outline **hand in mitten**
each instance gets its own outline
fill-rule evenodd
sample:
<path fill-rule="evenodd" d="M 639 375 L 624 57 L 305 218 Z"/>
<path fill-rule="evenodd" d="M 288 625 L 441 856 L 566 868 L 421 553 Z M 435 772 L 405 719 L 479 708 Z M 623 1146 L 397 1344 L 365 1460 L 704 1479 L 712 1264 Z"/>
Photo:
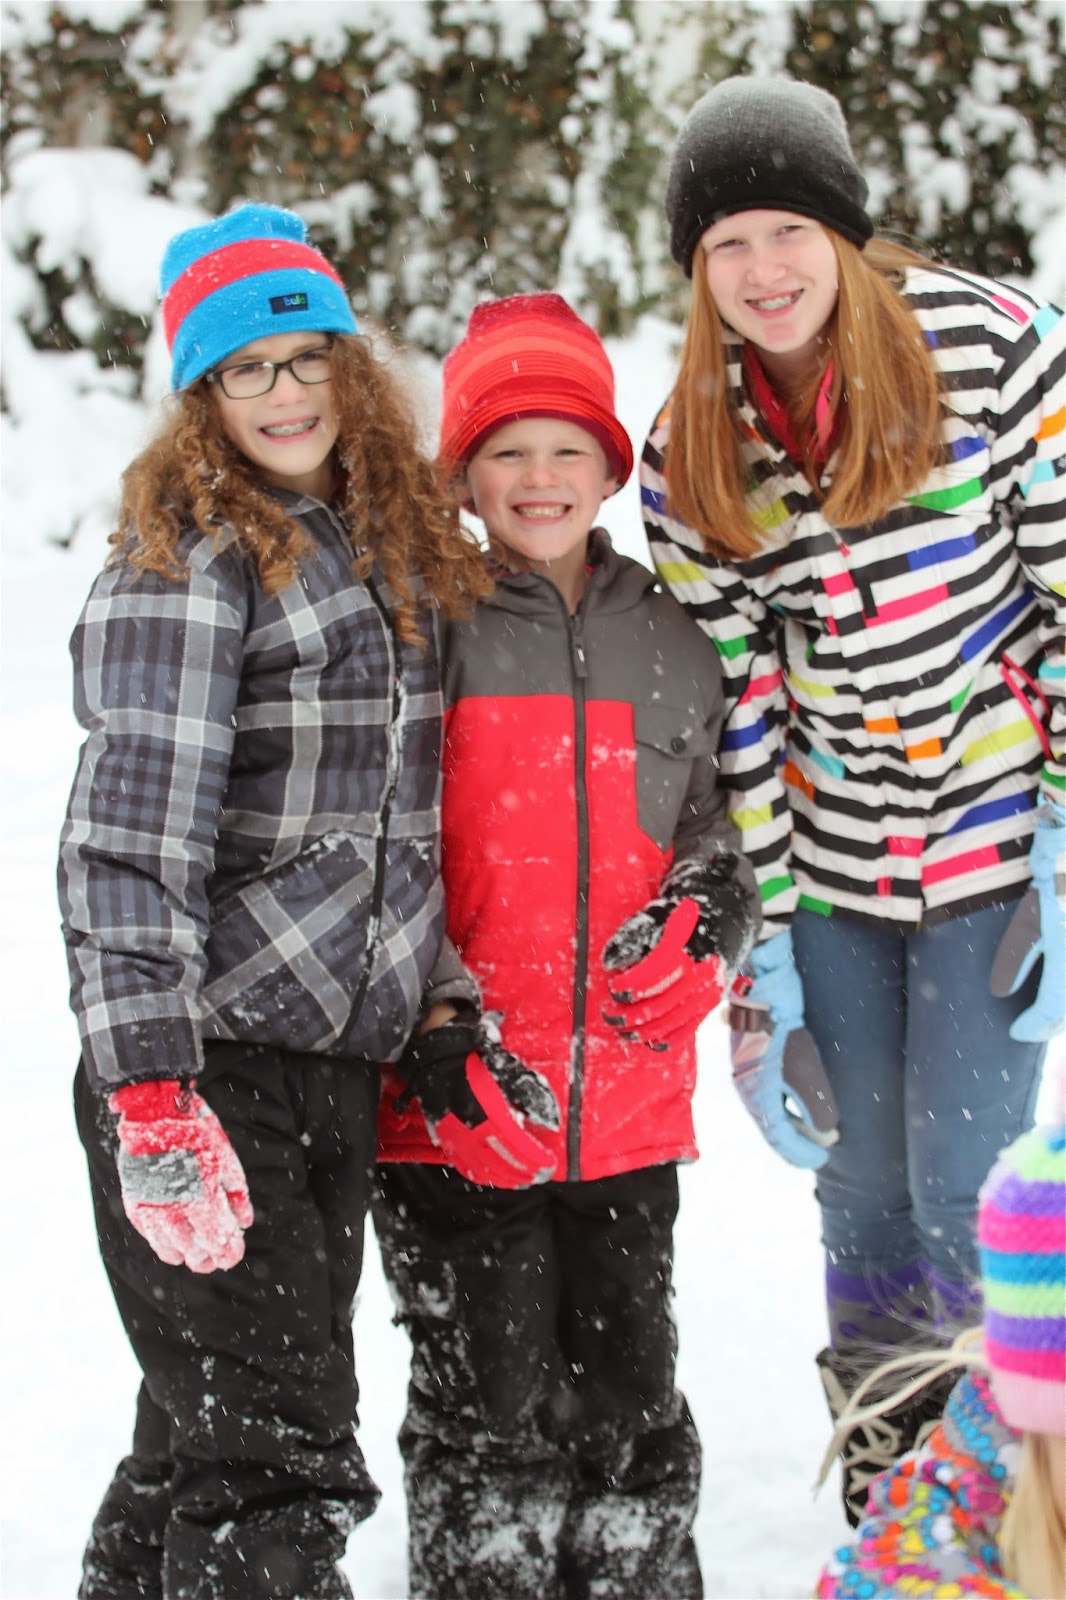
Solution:
<path fill-rule="evenodd" d="M 608 989 L 618 1008 L 603 1018 L 626 1039 L 639 1041 L 660 1052 L 693 1035 L 697 1026 L 719 1002 L 754 934 L 747 898 L 735 875 L 736 857 L 722 856 L 710 861 L 689 861 L 680 863 L 668 873 L 659 896 L 622 924 L 603 949 L 603 964 L 609 975 Z"/>
<path fill-rule="evenodd" d="M 560 1110 L 547 1081 L 503 1048 L 494 1015 L 477 1018 L 462 1015 L 411 1040 L 395 1068 L 407 1087 L 396 1106 L 400 1110 L 412 1095 L 419 1100 L 430 1135 L 447 1160 L 462 1176 L 477 1184 L 513 1190 L 549 1180 L 557 1164 L 547 1149 L 526 1127 L 526 1121 L 554 1131 L 560 1124 Z"/>
<path fill-rule="evenodd" d="M 817 1170 L 827 1161 L 829 1148 L 839 1139 L 837 1110 L 825 1070 L 813 1038 L 805 1027 L 802 986 L 795 964 L 790 933 L 786 930 L 753 949 L 749 961 L 753 975 L 743 974 L 735 981 L 730 1011 L 732 1060 L 735 1085 L 746 1107 L 772 1148 L 797 1167 Z"/>
<path fill-rule="evenodd" d="M 111 1094 L 108 1107 L 119 1116 L 117 1162 L 124 1208 L 129 1220 L 163 1262 L 204 1273 L 235 1267 L 244 1254 L 243 1231 L 253 1223 L 253 1211 L 243 1168 L 218 1118 L 191 1086 L 175 1080 L 157 1080 L 124 1087 Z"/>
<path fill-rule="evenodd" d="M 1063 1032 L 1066 1020 L 1066 810 L 1049 802 L 1039 809 L 1029 858 L 1032 880 L 1001 940 L 993 965 L 990 981 L 991 994 L 1000 998 L 1012 995 L 1020 988 L 1039 959 L 1043 962 L 1035 1001 L 1009 1027 L 1010 1036 L 1018 1041 L 1043 1042 Z"/>

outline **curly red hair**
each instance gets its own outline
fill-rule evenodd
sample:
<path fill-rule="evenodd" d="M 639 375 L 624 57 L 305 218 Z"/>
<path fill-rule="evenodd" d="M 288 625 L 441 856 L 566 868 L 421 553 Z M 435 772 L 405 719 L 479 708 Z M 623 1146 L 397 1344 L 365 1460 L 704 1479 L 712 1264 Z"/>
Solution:
<path fill-rule="evenodd" d="M 414 643 L 423 637 L 417 611 L 435 602 L 449 616 L 464 615 L 493 588 L 483 553 L 462 528 L 456 499 L 418 443 L 416 424 L 400 386 L 361 337 L 338 335 L 333 338 L 332 392 L 340 427 L 336 450 L 341 488 L 334 504 L 349 526 L 357 552 L 352 572 L 364 579 L 377 562 L 395 598 L 395 622 L 400 637 Z M 264 483 L 259 471 L 223 433 L 210 385 L 201 380 L 170 399 L 161 431 L 124 472 L 118 526 L 110 537 L 114 560 L 179 581 L 187 575 L 177 553 L 179 536 L 191 523 L 209 537 L 234 528 L 241 547 L 255 561 L 261 584 L 272 594 L 291 583 L 312 542 Z"/>

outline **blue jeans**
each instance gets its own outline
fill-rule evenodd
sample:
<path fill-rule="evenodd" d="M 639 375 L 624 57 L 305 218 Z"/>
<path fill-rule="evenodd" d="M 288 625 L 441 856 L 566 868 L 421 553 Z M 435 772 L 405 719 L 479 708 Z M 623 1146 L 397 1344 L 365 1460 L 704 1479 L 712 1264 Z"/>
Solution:
<path fill-rule="evenodd" d="M 818 1176 L 816 1194 L 821 1208 L 830 1332 L 834 1348 L 860 1338 L 890 1346 L 914 1338 L 928 1324 L 973 1319 L 978 1301 L 978 1272 L 974 1230 L 977 1192 L 999 1152 L 1031 1124 L 1046 1046 L 1014 1042 L 1008 1026 L 1035 996 L 1035 974 L 1012 999 L 994 1000 L 987 987 L 992 961 L 1016 901 L 905 933 L 847 918 L 799 911 L 793 923 L 794 948 L 805 995 L 807 1023 L 817 1042 L 839 1106 L 841 1138 Z"/>

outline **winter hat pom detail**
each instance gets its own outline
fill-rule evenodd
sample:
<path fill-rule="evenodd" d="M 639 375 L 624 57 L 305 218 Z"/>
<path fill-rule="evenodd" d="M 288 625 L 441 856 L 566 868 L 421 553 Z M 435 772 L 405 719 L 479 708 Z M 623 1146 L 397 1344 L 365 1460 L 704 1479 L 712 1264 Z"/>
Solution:
<path fill-rule="evenodd" d="M 492 431 L 511 421 L 532 416 L 556 417 L 576 423 L 595 437 L 605 451 L 610 472 L 622 486 L 633 468 L 633 452 L 629 437 L 614 413 L 614 373 L 599 335 L 555 292 L 511 296 L 474 307 L 464 338 L 444 360 L 440 455 L 452 466 L 464 466 Z"/>
<path fill-rule="evenodd" d="M 229 355 L 255 339 L 277 333 L 310 332 L 357 333 L 356 323 L 340 276 L 323 255 L 306 242 L 306 225 L 296 213 L 272 205 L 248 203 L 220 218 L 181 232 L 168 243 L 159 277 L 165 333 L 172 358 L 172 389 L 184 389 Z"/>
<path fill-rule="evenodd" d="M 752 209 L 784 210 L 814 219 L 861 248 L 874 232 L 865 208 L 869 190 L 852 153 L 844 117 L 836 98 L 815 86 L 789 78 L 732 77 L 711 88 L 691 109 L 680 128 L 670 163 L 665 206 L 673 257 L 689 277 L 698 240 L 716 220 Z"/>
<path fill-rule="evenodd" d="M 1060 1436 L 1066 1434 L 1066 1126 L 1061 1118 L 1051 1127 L 1038 1127 L 1019 1138 L 1001 1154 L 980 1192 L 978 1231 L 984 1301 L 984 1340 L 994 1394 L 1004 1418 L 1013 1428 Z"/>

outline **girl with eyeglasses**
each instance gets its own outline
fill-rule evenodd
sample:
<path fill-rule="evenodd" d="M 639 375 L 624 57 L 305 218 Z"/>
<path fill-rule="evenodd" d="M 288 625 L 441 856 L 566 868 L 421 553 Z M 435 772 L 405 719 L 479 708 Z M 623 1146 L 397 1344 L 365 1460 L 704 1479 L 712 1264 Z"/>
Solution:
<path fill-rule="evenodd" d="M 105 1269 L 143 1375 L 132 1448 L 105 1495 L 84 1556 L 83 1600 L 130 1596 L 215 1600 L 351 1595 L 339 1565 L 348 1534 L 378 1500 L 356 1441 L 356 1386 L 351 1331 L 376 1133 L 380 1068 L 402 1052 L 432 969 L 445 996 L 470 989 L 459 968 L 450 991 L 438 870 L 440 699 L 432 611 L 462 615 L 491 585 L 426 457 L 394 383 L 360 337 L 337 272 L 307 241 L 300 218 L 271 206 L 248 205 L 171 240 L 162 267 L 163 310 L 176 392 L 159 435 L 127 469 L 111 557 L 93 587 L 72 639 L 77 714 L 86 731 L 61 842 L 60 897 L 82 1048 L 75 1095 Z"/>

